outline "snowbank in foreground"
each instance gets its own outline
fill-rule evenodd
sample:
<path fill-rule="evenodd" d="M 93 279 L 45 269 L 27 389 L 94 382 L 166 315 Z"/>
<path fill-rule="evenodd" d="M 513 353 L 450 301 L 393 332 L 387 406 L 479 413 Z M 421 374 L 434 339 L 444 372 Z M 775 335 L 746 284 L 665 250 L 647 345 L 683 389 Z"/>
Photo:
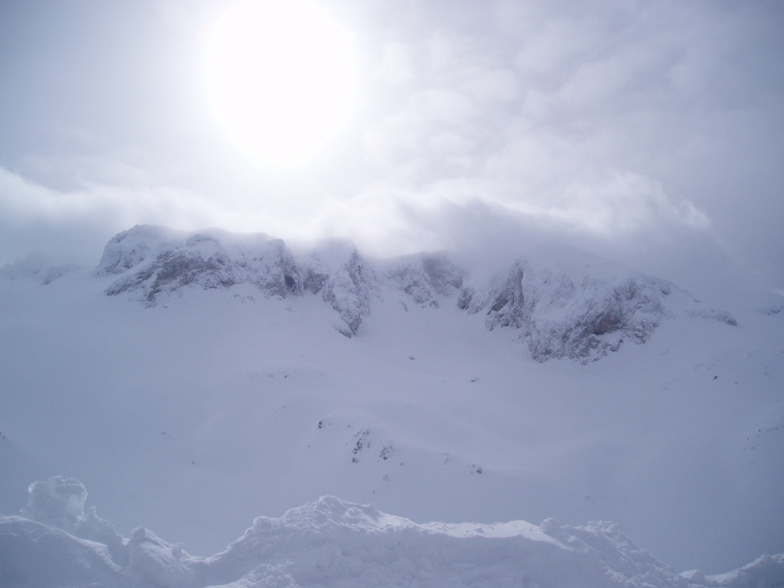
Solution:
<path fill-rule="evenodd" d="M 635 545 L 611 524 L 597 523 L 576 527 L 563 526 L 551 518 L 537 526 L 521 521 L 489 525 L 430 523 L 420 525 L 403 518 L 385 514 L 372 507 L 348 503 L 333 497 L 323 497 L 314 503 L 290 510 L 280 518 L 258 517 L 251 528 L 223 552 L 209 558 L 191 557 L 178 546 L 167 543 L 141 527 L 133 531 L 130 540 L 120 536 L 109 523 L 97 517 L 94 509 L 83 512 L 86 490 L 77 480 L 55 477 L 30 485 L 30 503 L 22 513 L 29 518 L 0 516 L 0 585 L 7 588 L 48 587 L 156 587 L 179 588 L 219 586 L 226 588 L 333 586 L 410 586 L 645 587 L 717 587 L 740 588 L 784 586 L 784 555 L 764 556 L 740 570 L 713 577 L 695 571 L 680 575 Z"/>

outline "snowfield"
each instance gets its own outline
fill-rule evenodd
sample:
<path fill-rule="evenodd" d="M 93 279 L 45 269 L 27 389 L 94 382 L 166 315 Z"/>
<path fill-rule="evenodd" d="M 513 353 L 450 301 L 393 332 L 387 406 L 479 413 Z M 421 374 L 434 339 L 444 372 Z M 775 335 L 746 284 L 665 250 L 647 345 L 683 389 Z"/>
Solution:
<path fill-rule="evenodd" d="M 390 260 L 368 260 L 348 244 L 335 243 L 304 252 L 262 235 L 234 235 L 213 231 L 185 234 L 158 227 L 136 227 L 111 239 L 95 268 L 51 267 L 40 260 L 23 260 L 0 269 L 0 514 L 0 586 L 83 585 L 237 586 L 468 585 L 586 586 L 781 586 L 781 556 L 759 557 L 784 552 L 784 322 L 781 297 L 741 307 L 712 309 L 670 283 L 568 248 L 549 247 L 522 252 L 512 265 L 476 269 L 443 252 Z M 59 474 L 77 491 L 65 511 L 26 508 L 28 483 Z M 112 526 L 84 509 L 83 487 Z M 255 516 L 282 514 L 280 519 L 260 518 L 243 538 L 233 542 Z M 146 531 L 133 531 L 141 524 L 182 547 L 173 547 Z M 43 482 L 34 490 L 44 497 L 55 493 Z M 496 521 L 546 520 L 541 526 Z"/>

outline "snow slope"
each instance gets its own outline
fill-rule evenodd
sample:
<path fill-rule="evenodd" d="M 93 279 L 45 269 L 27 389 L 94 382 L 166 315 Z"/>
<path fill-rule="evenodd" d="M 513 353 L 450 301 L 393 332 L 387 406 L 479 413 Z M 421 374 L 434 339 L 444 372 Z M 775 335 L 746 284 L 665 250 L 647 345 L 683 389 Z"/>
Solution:
<path fill-rule="evenodd" d="M 562 526 L 556 519 L 547 519 L 538 527 L 522 520 L 488 525 L 473 523 L 452 524 L 438 523 L 416 524 L 404 518 L 385 514 L 371 506 L 348 503 L 333 497 L 323 497 L 305 506 L 288 510 L 281 518 L 258 517 L 244 534 L 220 553 L 208 558 L 192 557 L 179 546 L 169 544 L 142 527 L 134 529 L 129 540 L 117 533 L 109 523 L 98 517 L 94 508 L 84 514 L 85 487 L 76 480 L 56 477 L 30 485 L 31 500 L 24 514 L 30 518 L 0 517 L 0 583 L 7 588 L 92 586 L 117 587 L 201 588 L 206 586 L 261 587 L 482 586 L 617 587 L 673 588 L 726 587 L 737 588 L 784 585 L 784 555 L 763 557 L 739 570 L 711 577 L 694 570 L 681 576 L 630 541 L 611 524 L 598 523 L 577 527 Z"/>
<path fill-rule="evenodd" d="M 257 514 L 276 514 L 330 495 L 419 521 L 494 521 L 558 519 L 571 526 L 611 519 L 655 557 L 681 570 L 699 568 L 714 574 L 740 567 L 764 553 L 784 552 L 784 522 L 780 486 L 784 471 L 784 312 L 732 309 L 732 314 L 707 309 L 675 286 L 569 249 L 523 252 L 513 267 L 499 267 L 490 281 L 475 280 L 471 269 L 442 254 L 383 261 L 367 260 L 345 243 L 299 253 L 274 238 L 205 232 L 187 235 L 141 226 L 110 241 L 96 271 L 19 262 L 0 271 L 0 514 L 17 515 L 28 483 L 58 474 L 83 480 L 106 517 L 126 536 L 140 524 L 200 555 L 220 552 Z"/>

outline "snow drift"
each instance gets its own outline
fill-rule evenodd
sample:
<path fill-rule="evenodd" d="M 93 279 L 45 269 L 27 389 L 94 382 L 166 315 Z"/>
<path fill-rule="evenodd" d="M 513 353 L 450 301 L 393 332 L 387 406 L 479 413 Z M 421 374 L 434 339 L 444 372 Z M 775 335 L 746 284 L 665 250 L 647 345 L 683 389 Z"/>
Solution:
<path fill-rule="evenodd" d="M 680 575 L 635 545 L 611 523 L 594 523 L 584 526 L 563 526 L 551 518 L 538 526 L 522 521 L 492 524 L 415 523 L 404 518 L 383 513 L 371 506 L 348 503 L 334 497 L 323 497 L 313 503 L 289 510 L 279 518 L 257 517 L 250 528 L 222 552 L 207 558 L 189 556 L 180 546 L 170 544 L 143 528 L 136 528 L 129 539 L 120 536 L 108 522 L 97 517 L 94 507 L 84 514 L 85 487 L 75 479 L 54 478 L 30 485 L 30 503 L 23 513 L 28 517 L 0 517 L 0 584 L 6 588 L 67 587 L 202 588 L 212 586 L 255 588 L 410 586 L 430 587 L 477 586 L 514 586 L 562 588 L 697 588 L 702 587 L 753 588 L 784 586 L 784 555 L 766 556 L 741 569 L 719 576 L 706 576 L 697 570 Z"/>

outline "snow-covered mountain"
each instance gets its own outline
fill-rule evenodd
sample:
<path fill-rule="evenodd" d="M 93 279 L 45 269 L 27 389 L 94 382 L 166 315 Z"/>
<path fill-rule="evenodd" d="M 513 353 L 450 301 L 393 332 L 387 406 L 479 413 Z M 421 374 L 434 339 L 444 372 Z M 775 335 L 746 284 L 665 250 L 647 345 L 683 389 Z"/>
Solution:
<path fill-rule="evenodd" d="M 314 545 L 341 551 L 332 585 L 353 585 L 346 574 L 363 556 L 343 554 L 379 535 L 384 550 L 401 537 L 415 537 L 400 558 L 372 559 L 387 582 L 409 562 L 410 549 L 434 550 L 488 566 L 493 553 L 476 553 L 445 531 L 427 543 L 432 527 L 352 527 L 348 513 L 394 513 L 412 521 L 478 521 L 477 528 L 499 521 L 560 519 L 567 535 L 555 536 L 546 524 L 538 530 L 566 548 L 554 550 L 567 570 L 578 537 L 601 561 L 622 550 L 607 525 L 585 525 L 592 520 L 613 520 L 650 555 L 680 570 L 702 568 L 709 575 L 743 566 L 763 553 L 784 553 L 784 514 L 780 506 L 780 481 L 784 473 L 784 316 L 778 304 L 759 312 L 742 308 L 714 311 L 670 283 L 572 249 L 553 245 L 520 252 L 513 263 L 481 268 L 457 254 L 437 253 L 382 260 L 368 258 L 347 243 L 329 243 L 307 250 L 265 236 L 234 235 L 213 230 L 186 234 L 158 227 L 136 227 L 111 239 L 96 267 L 51 266 L 34 257 L 0 269 L 0 514 L 18 515 L 29 483 L 57 474 L 82 480 L 105 516 L 133 543 L 132 529 L 140 524 L 196 554 L 220 553 L 258 515 L 277 516 L 293 508 L 307 518 L 330 504 L 342 514 L 325 518 L 337 535 L 308 534 L 309 547 L 288 557 L 319 570 Z M 17 570 L 2 553 L 20 554 L 21 562 L 50 540 L 67 567 L 70 556 L 111 560 L 108 586 L 126 572 L 100 547 L 69 536 L 11 517 L 4 524 L 0 570 Z M 238 586 L 274 585 L 271 560 L 252 559 L 239 575 L 215 579 Z M 319 583 L 281 564 L 280 585 Z M 484 585 L 503 585 L 520 563 L 506 562 Z M 696 574 L 670 577 L 698 585 L 738 585 Z M 515 539 L 500 550 L 527 548 L 536 560 L 542 546 Z M 411 564 L 421 583 L 434 561 L 426 557 Z M 530 583 L 570 586 L 545 574 Z M 98 540 L 111 552 L 119 544 L 107 535 Z M 153 540 L 162 553 L 183 553 Z M 368 558 L 382 557 L 369 546 Z"/>
<path fill-rule="evenodd" d="M 363 258 L 352 245 L 328 244 L 321 249 L 297 256 L 280 240 L 261 235 L 238 236 L 215 230 L 183 235 L 161 227 L 137 226 L 114 237 L 106 246 L 95 275 L 117 277 L 106 289 L 106 295 L 128 295 L 150 306 L 181 296 L 190 289 L 228 289 L 240 285 L 254 286 L 260 297 L 281 299 L 311 294 L 319 297 L 338 314 L 337 329 L 346 336 L 354 336 L 374 306 L 385 302 L 383 293 L 390 290 L 408 295 L 402 305 L 414 304 L 424 307 L 455 306 L 469 314 L 484 314 L 486 329 L 507 327 L 516 330 L 537 361 L 563 357 L 583 361 L 598 359 L 620 348 L 623 342 L 645 343 L 661 321 L 681 313 L 721 320 L 729 325 L 737 324 L 731 315 L 707 309 L 670 283 L 640 274 L 587 254 L 553 247 L 534 250 L 485 284 L 471 284 L 470 273 L 443 254 L 422 254 L 375 264 Z"/>

